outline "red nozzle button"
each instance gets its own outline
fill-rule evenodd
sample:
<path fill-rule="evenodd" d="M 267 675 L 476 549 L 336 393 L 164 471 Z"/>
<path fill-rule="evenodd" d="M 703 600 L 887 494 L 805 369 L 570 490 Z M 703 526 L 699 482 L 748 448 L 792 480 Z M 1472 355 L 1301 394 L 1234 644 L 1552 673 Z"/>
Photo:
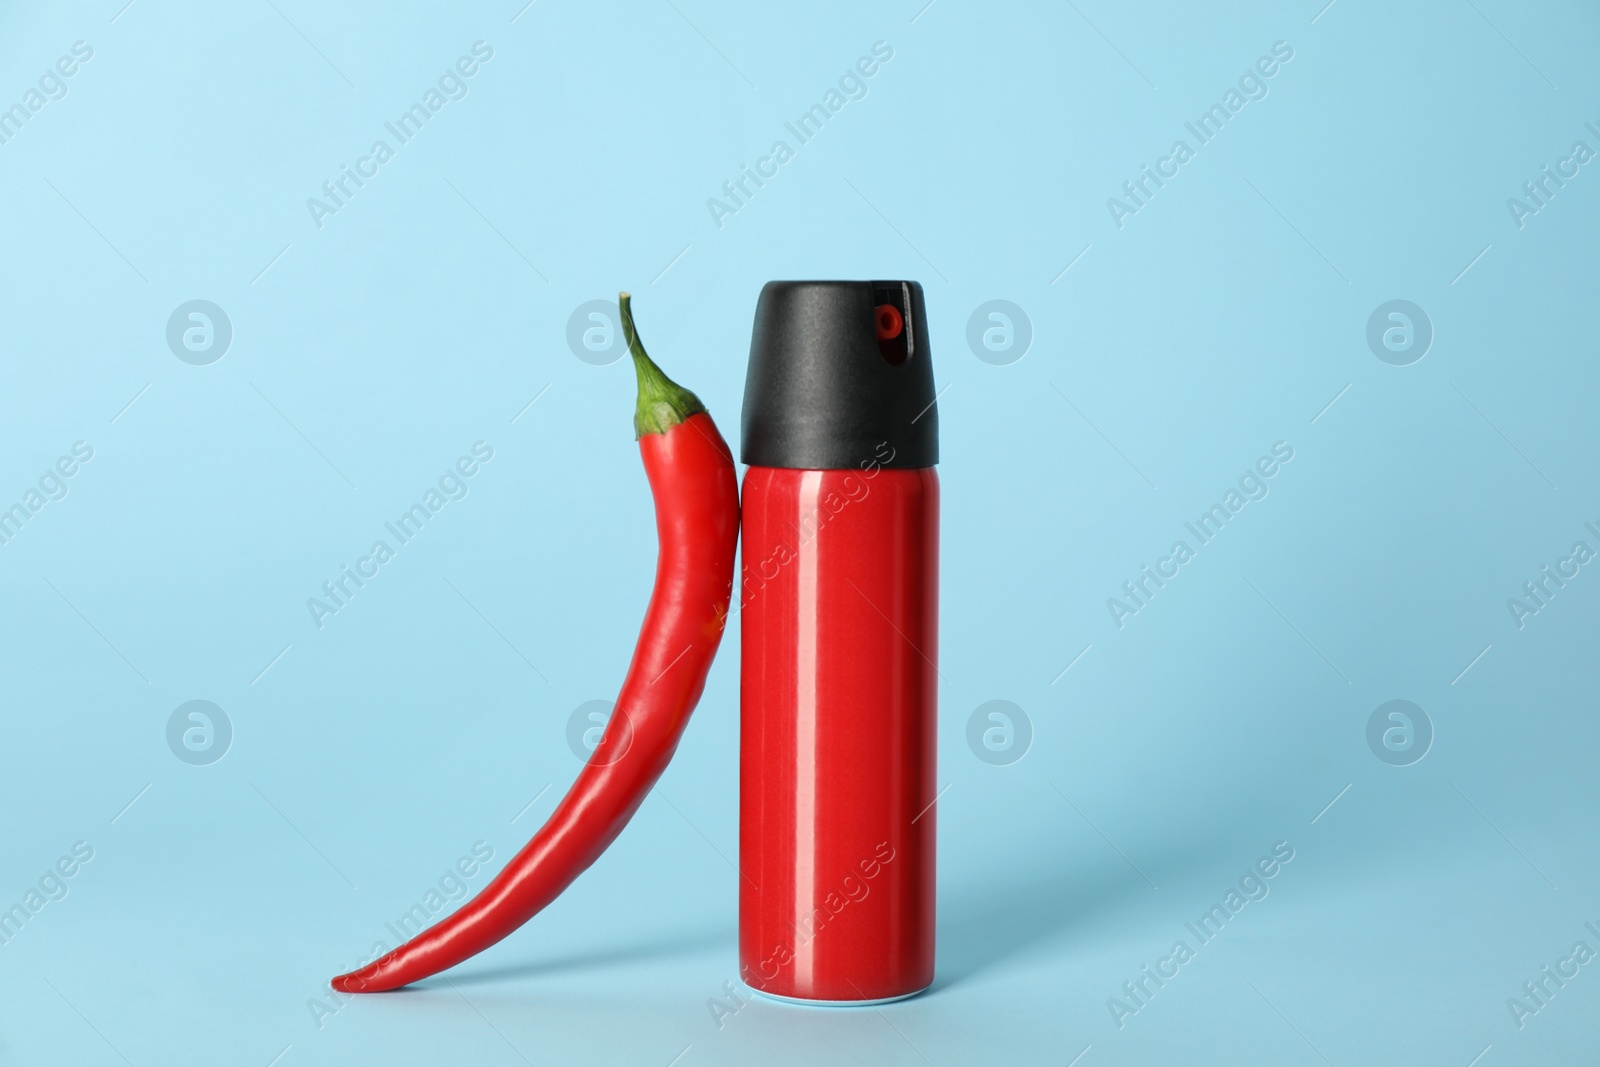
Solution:
<path fill-rule="evenodd" d="M 890 304 L 883 304 L 877 306 L 874 312 L 874 319 L 877 337 L 881 341 L 891 340 L 900 336 L 904 326 L 902 314 L 896 307 Z"/>

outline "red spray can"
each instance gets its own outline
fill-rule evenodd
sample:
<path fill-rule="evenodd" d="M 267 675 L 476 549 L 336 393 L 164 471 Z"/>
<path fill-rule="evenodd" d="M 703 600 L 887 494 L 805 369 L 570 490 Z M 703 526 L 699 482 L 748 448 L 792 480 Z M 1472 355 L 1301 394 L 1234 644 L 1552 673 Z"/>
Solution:
<path fill-rule="evenodd" d="M 812 1003 L 864 1004 L 910 996 L 931 984 L 934 968 L 938 550 L 937 414 L 922 288 L 916 282 L 772 282 L 763 287 L 756 314 L 742 418 L 741 459 L 747 465 L 742 496 L 741 661 L 740 956 L 742 980 L 760 993 Z"/>

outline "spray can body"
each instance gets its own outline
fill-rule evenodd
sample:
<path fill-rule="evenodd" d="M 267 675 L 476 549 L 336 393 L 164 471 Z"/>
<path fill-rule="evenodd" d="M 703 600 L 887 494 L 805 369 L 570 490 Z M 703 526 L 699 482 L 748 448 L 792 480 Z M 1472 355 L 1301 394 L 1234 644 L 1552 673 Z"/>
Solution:
<path fill-rule="evenodd" d="M 928 439 L 937 431 L 910 422 L 931 389 L 919 287 L 911 283 L 775 283 L 763 292 L 746 401 L 745 454 L 753 460 L 783 460 L 783 466 L 753 462 L 744 476 L 742 510 L 741 659 L 740 963 L 745 984 L 770 995 L 831 1004 L 874 1002 L 910 995 L 930 985 L 934 970 L 939 484 Z M 832 395 L 841 386 L 824 372 L 798 407 L 825 406 L 849 425 L 774 434 L 763 422 L 780 421 L 797 400 L 758 373 L 757 358 L 771 359 L 775 332 L 786 334 L 805 322 L 809 342 L 778 353 L 790 371 L 794 360 L 868 364 L 869 390 L 905 399 L 888 404 Z M 871 316 L 885 305 L 901 307 L 900 328 L 913 336 L 880 350 L 884 324 Z M 776 294 L 777 309 L 767 305 L 774 286 L 798 287 Z M 818 315 L 839 321 L 816 334 Z M 907 374 L 912 359 L 925 365 Z"/>

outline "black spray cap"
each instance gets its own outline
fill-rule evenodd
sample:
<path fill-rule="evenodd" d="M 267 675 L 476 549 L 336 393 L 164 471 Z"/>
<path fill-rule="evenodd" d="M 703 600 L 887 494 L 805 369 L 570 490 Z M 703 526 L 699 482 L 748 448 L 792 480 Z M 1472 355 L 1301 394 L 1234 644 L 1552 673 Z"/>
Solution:
<path fill-rule="evenodd" d="M 871 460 L 890 468 L 931 467 L 938 462 L 938 420 L 922 287 L 915 281 L 773 281 L 763 287 L 756 310 L 742 413 L 740 458 L 746 465 L 798 469 L 854 469 Z"/>

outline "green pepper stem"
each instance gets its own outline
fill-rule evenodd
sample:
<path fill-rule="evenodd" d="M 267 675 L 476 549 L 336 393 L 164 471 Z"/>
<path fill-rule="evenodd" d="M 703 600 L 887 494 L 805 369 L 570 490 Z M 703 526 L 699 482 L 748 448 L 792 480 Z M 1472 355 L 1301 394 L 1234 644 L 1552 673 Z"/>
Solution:
<path fill-rule="evenodd" d="M 663 433 L 694 415 L 707 412 L 705 406 L 694 393 L 673 382 L 648 355 L 638 337 L 631 309 L 631 294 L 622 291 L 618 298 L 623 332 L 636 370 L 638 394 L 634 423 L 636 439 L 652 433 Z"/>

